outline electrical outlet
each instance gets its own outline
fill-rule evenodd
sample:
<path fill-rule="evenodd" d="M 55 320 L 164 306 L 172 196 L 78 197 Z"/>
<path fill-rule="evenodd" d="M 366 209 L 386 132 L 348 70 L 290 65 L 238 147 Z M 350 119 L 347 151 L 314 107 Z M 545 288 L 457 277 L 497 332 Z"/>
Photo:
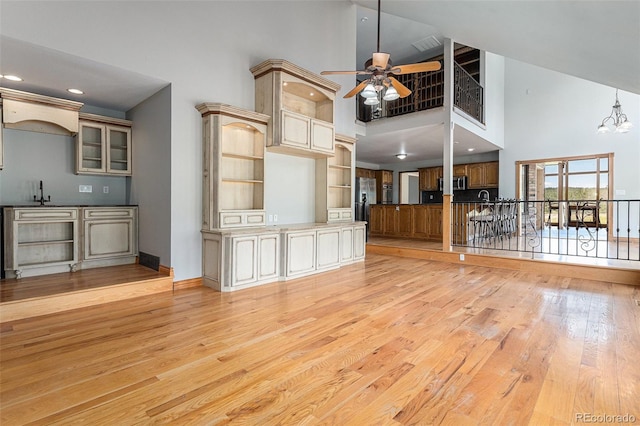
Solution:
<path fill-rule="evenodd" d="M 459 260 L 462 261 L 466 260 L 465 259 L 465 255 L 464 254 L 460 254 L 459 256 Z"/>
<path fill-rule="evenodd" d="M 103 192 L 104 194 L 108 194 L 109 192 L 109 186 L 103 186 Z"/>
<path fill-rule="evenodd" d="M 274 222 L 278 222 L 278 215 L 276 214 L 273 215 L 273 220 Z"/>
<path fill-rule="evenodd" d="M 271 222 L 269 223 L 273 222 L 273 216 L 274 215 L 270 214 L 268 216 L 268 222 Z"/>
<path fill-rule="evenodd" d="M 92 191 L 92 185 L 79 185 L 79 192 L 82 193 L 91 193 Z"/>

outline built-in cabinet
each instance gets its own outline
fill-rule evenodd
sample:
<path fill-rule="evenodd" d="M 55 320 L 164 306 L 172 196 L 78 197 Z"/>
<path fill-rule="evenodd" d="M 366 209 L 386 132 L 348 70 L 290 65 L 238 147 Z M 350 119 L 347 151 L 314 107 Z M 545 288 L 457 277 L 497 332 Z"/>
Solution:
<path fill-rule="evenodd" d="M 130 176 L 132 172 L 132 135 L 131 130 L 132 122 L 127 120 L 119 119 L 91 114 L 80 113 L 79 127 L 76 137 L 76 174 L 120 175 Z"/>
<path fill-rule="evenodd" d="M 363 168 L 356 168 L 356 173 L 355 171 L 356 178 L 371 178 L 376 179 L 375 170 Z"/>
<path fill-rule="evenodd" d="M 340 224 L 304 224 L 285 227 L 269 227 L 208 230 L 203 230 L 203 275 L 205 285 L 220 291 L 232 291 L 276 281 L 296 278 L 336 268 L 363 259 L 365 255 L 365 223 L 355 222 Z"/>
<path fill-rule="evenodd" d="M 276 59 L 269 59 L 250 69 L 255 79 L 255 110 L 271 117 L 268 127 L 266 145 L 269 149 L 294 155 L 314 157 L 325 157 L 333 154 L 335 137 L 334 124 L 335 94 L 340 89 L 340 85 L 284 60 Z"/>
<path fill-rule="evenodd" d="M 355 139 L 342 135 L 336 134 L 335 151 L 333 156 L 316 160 L 316 174 L 315 178 L 316 190 L 316 205 L 315 218 L 316 222 L 353 221 L 353 206 L 354 194 L 352 185 L 354 181 Z"/>
<path fill-rule="evenodd" d="M 231 227 L 263 226 L 267 223 L 264 208 L 264 161 L 266 133 L 269 116 L 219 103 L 203 103 L 195 106 L 202 115 L 203 177 L 203 209 L 202 228 L 206 230 Z"/>
<path fill-rule="evenodd" d="M 484 163 L 474 163 L 468 165 L 468 189 L 498 188 L 499 183 L 499 162 L 486 162 Z"/>
<path fill-rule="evenodd" d="M 16 208 L 5 207 L 3 212 L 4 218 L 4 242 L 5 252 L 4 265 L 7 278 L 18 278 L 93 267 L 129 263 L 133 263 L 137 254 L 137 207 L 20 207 Z"/>

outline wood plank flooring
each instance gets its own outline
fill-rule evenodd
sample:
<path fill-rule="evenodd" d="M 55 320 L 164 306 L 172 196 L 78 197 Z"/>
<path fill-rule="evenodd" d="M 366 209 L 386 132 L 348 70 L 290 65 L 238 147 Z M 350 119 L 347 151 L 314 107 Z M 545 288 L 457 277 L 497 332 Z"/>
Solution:
<path fill-rule="evenodd" d="M 640 306 L 640 288 L 544 274 L 368 254 L 365 262 L 310 277 L 224 294 L 202 287 L 169 292 L 50 315 L 4 323 L 0 328 L 0 397 L 2 425 L 103 424 L 393 425 L 434 424 L 459 425 L 538 425 L 579 423 L 577 415 L 630 415 L 640 422 Z"/>

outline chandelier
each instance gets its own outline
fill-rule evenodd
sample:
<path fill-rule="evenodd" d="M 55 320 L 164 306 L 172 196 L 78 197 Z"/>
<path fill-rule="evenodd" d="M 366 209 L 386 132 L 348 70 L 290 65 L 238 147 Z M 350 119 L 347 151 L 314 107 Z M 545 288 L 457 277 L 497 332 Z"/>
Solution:
<path fill-rule="evenodd" d="M 631 122 L 629 122 L 627 116 L 622 112 L 622 108 L 619 102 L 618 97 L 618 89 L 616 89 L 616 95 L 615 104 L 613 105 L 611 114 L 603 119 L 601 124 L 598 126 L 597 131 L 599 133 L 608 133 L 612 129 L 609 127 L 613 127 L 616 133 L 626 133 L 633 127 Z"/>

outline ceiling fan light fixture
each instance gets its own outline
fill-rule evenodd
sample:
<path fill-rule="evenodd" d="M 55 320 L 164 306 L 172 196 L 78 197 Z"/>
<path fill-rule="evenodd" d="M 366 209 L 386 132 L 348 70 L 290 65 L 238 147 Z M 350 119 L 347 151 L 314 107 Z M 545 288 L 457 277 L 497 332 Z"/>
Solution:
<path fill-rule="evenodd" d="M 378 105 L 380 102 L 377 97 L 371 97 L 366 99 L 364 103 L 366 105 L 372 105 L 370 106 Z"/>
<path fill-rule="evenodd" d="M 392 101 L 397 99 L 400 97 L 398 93 L 394 87 L 390 86 L 386 91 L 386 92 L 382 98 L 386 101 Z"/>
<path fill-rule="evenodd" d="M 361 93 L 361 96 L 367 99 L 373 98 L 377 98 L 377 92 L 373 84 L 369 83 Z"/>

